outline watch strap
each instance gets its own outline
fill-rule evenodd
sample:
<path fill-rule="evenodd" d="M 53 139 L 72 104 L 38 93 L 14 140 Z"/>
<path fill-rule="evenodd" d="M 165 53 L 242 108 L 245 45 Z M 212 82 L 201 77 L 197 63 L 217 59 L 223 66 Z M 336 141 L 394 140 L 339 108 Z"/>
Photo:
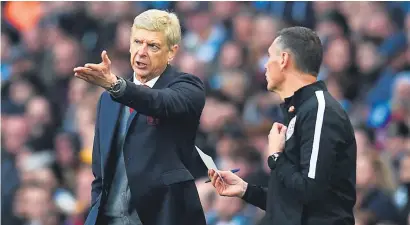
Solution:
<path fill-rule="evenodd" d="M 276 152 L 278 153 L 274 153 L 268 157 L 268 165 L 272 171 L 273 170 L 276 168 L 276 162 L 279 157 L 281 153 L 282 152 Z"/>

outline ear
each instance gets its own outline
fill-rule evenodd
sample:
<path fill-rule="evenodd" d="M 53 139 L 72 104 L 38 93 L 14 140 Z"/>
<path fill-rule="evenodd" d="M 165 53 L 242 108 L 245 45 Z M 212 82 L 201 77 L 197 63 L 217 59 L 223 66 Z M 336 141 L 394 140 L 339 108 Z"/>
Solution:
<path fill-rule="evenodd" d="M 281 52 L 280 59 L 280 68 L 282 72 L 288 65 L 290 58 L 290 57 L 289 53 L 285 52 Z"/>
<path fill-rule="evenodd" d="M 173 60 L 177 53 L 179 49 L 179 46 L 177 45 L 175 45 L 171 47 L 169 52 L 168 53 L 168 62 L 171 62 Z"/>

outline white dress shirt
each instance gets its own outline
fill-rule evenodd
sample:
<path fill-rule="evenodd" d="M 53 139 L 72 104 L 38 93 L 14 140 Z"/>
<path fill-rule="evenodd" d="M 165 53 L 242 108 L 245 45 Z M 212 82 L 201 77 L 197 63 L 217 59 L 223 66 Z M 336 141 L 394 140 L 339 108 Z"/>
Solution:
<path fill-rule="evenodd" d="M 133 82 L 137 85 L 145 85 L 150 87 L 151 88 L 153 87 L 159 78 L 161 76 L 158 76 L 150 80 L 144 84 L 140 82 L 140 81 L 135 78 L 135 72 L 133 75 Z"/>

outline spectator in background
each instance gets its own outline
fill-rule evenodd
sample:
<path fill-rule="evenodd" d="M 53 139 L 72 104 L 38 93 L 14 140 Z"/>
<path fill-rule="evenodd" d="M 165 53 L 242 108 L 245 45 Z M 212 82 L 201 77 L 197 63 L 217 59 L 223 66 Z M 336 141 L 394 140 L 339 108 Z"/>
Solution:
<path fill-rule="evenodd" d="M 236 42 L 245 48 L 250 44 L 251 44 L 252 35 L 249 35 L 252 33 L 253 25 L 253 14 L 247 10 L 242 10 L 236 14 L 233 18 L 232 25 L 232 41 Z"/>
<path fill-rule="evenodd" d="M 29 144 L 33 149 L 44 150 L 53 148 L 53 142 L 56 125 L 55 120 L 55 115 L 56 115 L 53 111 L 51 104 L 44 96 L 40 96 L 31 98 L 26 107 L 26 116 L 29 127 L 31 140 L 29 140 Z"/>
<path fill-rule="evenodd" d="M 401 224 L 406 224 L 409 218 L 410 214 L 410 159 L 410 151 L 408 151 L 405 156 L 404 155 L 400 162 L 399 177 L 399 187 L 396 192 L 395 195 L 395 203 L 399 210 Z"/>
<path fill-rule="evenodd" d="M 230 160 L 230 166 L 227 162 L 226 169 L 230 168 L 234 168 L 237 167 L 242 169 L 237 173 L 237 174 L 242 177 L 248 177 L 253 174 L 255 174 L 255 172 L 259 170 L 261 163 L 261 156 L 258 151 L 250 146 L 245 145 L 241 145 L 241 146 L 231 153 Z M 259 182 L 266 182 L 266 180 L 262 180 Z"/>
<path fill-rule="evenodd" d="M 341 37 L 348 36 L 350 31 L 345 17 L 339 12 L 336 10 L 332 10 L 328 11 L 325 11 L 323 14 L 319 15 L 318 21 L 317 21 L 315 29 L 317 31 L 318 35 L 325 45 L 330 38 L 336 38 Z"/>
<path fill-rule="evenodd" d="M 397 209 L 393 203 L 391 196 L 392 196 L 392 174 L 389 174 L 387 169 L 376 153 L 373 152 L 357 157 L 357 171 L 358 171 L 356 180 L 357 184 L 357 195 L 356 208 L 358 216 L 365 224 L 373 224 L 379 222 L 387 221 L 395 223 L 399 222 Z"/>
<path fill-rule="evenodd" d="M 366 127 L 366 125 L 362 123 L 362 124 L 357 125 L 355 128 L 355 134 L 357 149 L 357 154 L 360 155 L 365 155 L 371 152 L 375 151 L 375 145 L 374 147 L 375 138 L 373 130 L 370 129 Z"/>
<path fill-rule="evenodd" d="M 17 198 L 15 202 L 16 204 L 14 208 L 16 214 L 24 221 L 22 224 L 26 224 L 33 225 L 31 224 L 54 225 L 58 225 L 60 219 L 55 206 L 52 200 L 52 192 L 51 192 L 41 184 L 29 182 L 20 188 L 19 192 L 16 196 Z"/>
<path fill-rule="evenodd" d="M 76 176 L 74 192 L 76 197 L 75 209 L 72 214 L 72 215 L 68 217 L 64 224 L 65 225 L 73 225 L 84 224 L 88 215 L 91 202 L 91 195 L 89 194 L 91 191 L 91 184 L 93 180 L 91 165 L 87 164 L 81 164 L 75 174 Z"/>
<path fill-rule="evenodd" d="M 214 210 L 210 210 L 206 215 L 207 219 L 207 224 L 210 225 L 231 224 L 234 225 L 252 225 L 252 219 L 244 213 L 245 204 L 242 199 L 218 196 L 215 200 L 214 205 Z"/>
<path fill-rule="evenodd" d="M 410 151 L 408 144 L 407 144 L 409 139 L 410 133 L 409 128 L 406 124 L 401 121 L 397 121 L 399 122 L 391 122 L 389 125 L 387 132 L 385 143 L 386 155 L 385 157 L 389 156 L 391 158 L 392 164 L 398 172 L 399 168 L 400 161 L 405 154 Z"/>
<path fill-rule="evenodd" d="M 187 32 L 182 42 L 185 49 L 193 54 L 198 58 L 200 62 L 207 63 L 211 63 L 216 57 L 219 51 L 222 44 L 225 40 L 227 35 L 224 26 L 221 24 L 213 24 L 213 18 L 210 13 L 208 6 L 208 3 L 201 2 L 195 6 L 194 10 L 190 12 L 187 25 L 190 31 Z"/>
<path fill-rule="evenodd" d="M 282 28 L 283 24 L 280 20 L 271 16 L 265 15 L 261 15 L 256 17 L 253 24 L 253 28 L 251 34 L 251 41 L 248 48 L 249 53 L 248 55 L 247 62 L 250 69 L 250 73 L 254 82 L 259 86 L 259 90 L 266 87 L 265 71 L 264 65 L 268 58 L 266 51 L 269 47 L 273 41 L 276 33 Z"/>
<path fill-rule="evenodd" d="M 406 126 L 410 126 L 410 74 L 408 71 L 397 74 L 395 80 L 392 93 L 392 116 L 395 121 L 402 121 Z"/>
<path fill-rule="evenodd" d="M 56 163 L 59 167 L 62 178 L 61 183 L 71 190 L 74 190 L 75 185 L 76 181 L 76 171 L 77 167 L 80 162 L 80 155 L 79 153 L 82 149 L 82 144 L 79 137 L 77 133 L 61 132 L 56 135 L 54 144 L 54 148 L 56 152 Z"/>

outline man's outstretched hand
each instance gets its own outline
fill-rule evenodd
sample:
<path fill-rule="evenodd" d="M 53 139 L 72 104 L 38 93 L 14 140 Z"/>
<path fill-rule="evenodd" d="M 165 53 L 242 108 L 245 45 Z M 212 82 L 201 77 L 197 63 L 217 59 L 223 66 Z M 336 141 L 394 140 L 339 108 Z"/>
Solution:
<path fill-rule="evenodd" d="M 94 64 L 88 63 L 83 67 L 78 67 L 74 68 L 75 76 L 76 77 L 86 81 L 87 82 L 107 89 L 112 86 L 111 85 L 117 81 L 117 77 L 113 74 L 111 72 L 111 62 L 106 51 L 104 50 L 101 55 L 102 61 L 102 62 L 98 64 Z"/>
<path fill-rule="evenodd" d="M 221 176 L 222 176 L 223 180 L 223 182 L 221 178 L 213 169 L 209 169 L 211 170 L 208 170 L 208 175 L 211 180 L 212 184 L 216 189 L 219 195 L 224 196 L 233 197 L 237 197 L 242 198 L 246 191 L 247 186 L 248 184 L 243 180 L 239 177 L 230 171 L 218 171 Z"/>

